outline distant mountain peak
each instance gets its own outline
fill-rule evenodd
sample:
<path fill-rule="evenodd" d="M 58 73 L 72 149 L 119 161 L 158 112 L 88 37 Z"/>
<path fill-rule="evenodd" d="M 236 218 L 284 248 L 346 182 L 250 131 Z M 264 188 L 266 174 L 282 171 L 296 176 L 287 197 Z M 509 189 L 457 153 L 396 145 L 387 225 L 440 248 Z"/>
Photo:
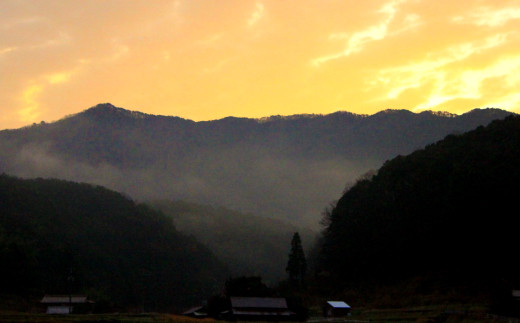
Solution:
<path fill-rule="evenodd" d="M 117 107 L 112 104 L 108 102 L 106 103 L 100 103 L 95 106 L 90 108 L 91 109 L 117 109 Z"/>
<path fill-rule="evenodd" d="M 404 109 L 384 109 L 386 110 L 382 110 L 372 115 L 372 116 L 376 116 L 395 115 L 410 115 L 415 114 L 414 112 Z"/>
<path fill-rule="evenodd" d="M 511 112 L 497 108 L 488 107 L 486 108 L 477 108 L 467 112 L 463 115 L 473 115 L 480 114 L 497 115 L 502 116 L 504 113 L 509 114 L 517 114 L 512 112 Z"/>
<path fill-rule="evenodd" d="M 438 111 L 426 110 L 419 113 L 424 115 L 424 114 L 441 117 L 453 118 L 458 116 L 459 115 L 455 114 L 445 111 Z"/>
<path fill-rule="evenodd" d="M 115 116 L 116 115 L 137 119 L 141 119 L 151 116 L 141 112 L 136 111 L 132 111 L 121 108 L 115 106 L 110 103 L 102 103 L 88 109 L 83 112 L 85 114 L 89 116 L 93 116 L 95 117 L 109 115 Z"/>

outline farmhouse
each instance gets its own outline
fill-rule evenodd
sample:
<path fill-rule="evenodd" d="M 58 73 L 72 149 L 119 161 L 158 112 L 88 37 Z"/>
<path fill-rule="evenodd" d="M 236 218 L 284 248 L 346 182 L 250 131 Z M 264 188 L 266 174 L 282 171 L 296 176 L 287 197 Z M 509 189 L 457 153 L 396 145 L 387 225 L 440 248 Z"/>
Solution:
<path fill-rule="evenodd" d="M 87 301 L 87 296 L 81 295 L 45 295 L 40 302 L 46 306 L 46 314 L 69 314 L 73 312 L 87 312 L 93 302 L 88 300 Z"/>
<path fill-rule="evenodd" d="M 230 318 L 236 320 L 258 320 L 262 321 L 269 320 L 291 320 L 295 315 L 295 313 L 290 311 L 285 298 L 271 298 L 249 297 L 230 297 L 231 305 Z"/>
<path fill-rule="evenodd" d="M 328 301 L 324 304 L 323 309 L 323 316 L 326 317 L 337 317 L 348 316 L 350 313 L 351 308 L 349 305 L 342 301 Z"/>

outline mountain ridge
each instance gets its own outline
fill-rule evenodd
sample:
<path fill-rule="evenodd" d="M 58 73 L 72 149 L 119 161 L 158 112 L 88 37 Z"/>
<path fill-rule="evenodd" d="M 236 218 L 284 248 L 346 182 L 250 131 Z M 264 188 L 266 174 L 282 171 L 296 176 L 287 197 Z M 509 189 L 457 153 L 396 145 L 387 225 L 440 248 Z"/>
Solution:
<path fill-rule="evenodd" d="M 133 119 L 163 118 L 180 120 L 192 123 L 208 123 L 229 120 L 253 120 L 260 123 L 283 121 L 289 121 L 303 119 L 314 119 L 322 117 L 328 118 L 336 116 L 347 116 L 353 119 L 361 119 L 389 115 L 403 115 L 410 114 L 422 116 L 429 115 L 453 118 L 478 113 L 481 111 L 500 111 L 512 114 L 514 113 L 492 107 L 482 108 L 476 108 L 460 114 L 451 113 L 446 111 L 441 111 L 425 110 L 420 112 L 416 112 L 405 109 L 387 109 L 376 112 L 372 114 L 359 114 L 343 110 L 339 110 L 335 112 L 323 114 L 317 113 L 307 113 L 288 115 L 272 115 L 264 117 L 255 118 L 231 116 L 211 120 L 197 121 L 177 116 L 145 113 L 135 110 L 130 110 L 116 106 L 108 102 L 106 103 L 101 103 L 77 113 L 71 114 L 52 122 L 45 122 L 37 123 L 14 129 L 6 129 L 0 130 L 0 132 L 7 131 L 14 131 L 34 127 L 43 126 L 60 122 L 73 118 L 80 117 L 89 116 L 94 118 L 105 117 L 109 115 L 116 116 L 124 116 Z"/>
<path fill-rule="evenodd" d="M 451 134 L 470 130 L 513 113 L 496 109 L 477 110 L 458 116 L 428 112 L 415 113 L 405 110 L 388 110 L 369 116 L 340 112 L 324 115 L 273 116 L 266 119 L 254 119 L 230 117 L 212 121 L 195 121 L 174 117 L 150 115 L 115 107 L 107 102 L 52 123 L 39 124 L 14 130 L 0 131 L 0 171 L 22 177 L 52 177 L 97 184 L 122 192 L 140 200 L 155 199 L 185 200 L 205 204 L 224 206 L 233 209 L 317 226 L 322 209 L 350 183 L 362 174 L 399 154 L 406 154 Z"/>
<path fill-rule="evenodd" d="M 152 117 L 171 118 L 198 123 L 205 123 L 225 120 L 226 119 L 253 120 L 263 123 L 264 122 L 286 120 L 311 119 L 322 117 L 327 117 L 336 115 L 347 115 L 356 119 L 363 118 L 368 118 L 380 115 L 394 115 L 403 114 L 427 115 L 429 114 L 442 117 L 453 117 L 462 116 L 468 114 L 472 114 L 484 110 L 506 111 L 499 109 L 490 107 L 486 108 L 476 108 L 460 114 L 456 114 L 445 111 L 440 111 L 426 110 L 419 112 L 415 112 L 405 109 L 385 109 L 372 114 L 359 114 L 343 110 L 339 110 L 335 112 L 325 114 L 315 113 L 308 113 L 288 115 L 272 115 L 264 117 L 254 118 L 231 116 L 211 120 L 199 121 L 195 121 L 177 116 L 151 114 L 142 112 L 135 110 L 130 110 L 114 106 L 113 104 L 107 102 L 98 104 L 97 105 L 75 114 L 69 115 L 57 121 L 79 116 L 83 114 L 95 114 L 108 113 L 113 114 L 117 113 L 138 119 L 144 119 Z"/>

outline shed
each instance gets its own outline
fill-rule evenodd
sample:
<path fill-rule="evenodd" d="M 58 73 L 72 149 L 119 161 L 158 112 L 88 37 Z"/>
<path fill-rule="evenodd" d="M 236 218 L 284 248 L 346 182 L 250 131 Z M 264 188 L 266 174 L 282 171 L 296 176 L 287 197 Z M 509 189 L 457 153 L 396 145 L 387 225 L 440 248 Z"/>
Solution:
<path fill-rule="evenodd" d="M 328 301 L 324 304 L 323 309 L 323 316 L 326 317 L 337 317 L 348 316 L 350 313 L 351 308 L 348 304 L 343 301 Z"/>
<path fill-rule="evenodd" d="M 90 306 L 93 302 L 88 300 L 86 295 L 46 295 L 42 298 L 41 303 L 45 305 L 47 314 L 68 314 L 82 310 L 88 311 Z"/>
<path fill-rule="evenodd" d="M 293 318 L 296 314 L 288 309 L 286 298 L 272 298 L 250 297 L 230 297 L 231 306 L 231 310 L 230 314 L 232 319 L 249 320 L 288 320 Z"/>

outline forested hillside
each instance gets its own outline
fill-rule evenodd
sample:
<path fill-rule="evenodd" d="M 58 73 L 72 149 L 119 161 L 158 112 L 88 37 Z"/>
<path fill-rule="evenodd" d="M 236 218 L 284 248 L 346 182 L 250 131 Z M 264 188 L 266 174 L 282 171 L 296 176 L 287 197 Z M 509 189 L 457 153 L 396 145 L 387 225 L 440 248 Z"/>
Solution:
<path fill-rule="evenodd" d="M 300 115 L 285 117 L 278 116 L 261 119 L 232 118 L 203 122 L 195 122 L 174 117 L 148 115 L 117 108 L 109 104 L 101 104 L 83 112 L 52 123 L 43 123 L 20 129 L 0 131 L 0 171 L 25 178 L 48 177 L 98 184 L 127 194 L 139 200 L 157 199 L 184 200 L 197 203 L 225 206 L 229 208 L 289 221 L 294 224 L 317 227 L 321 210 L 343 191 L 345 185 L 370 169 L 377 168 L 387 159 L 419 149 L 452 133 L 461 133 L 506 116 L 509 112 L 494 109 L 476 110 L 459 116 L 445 113 L 424 112 L 418 113 L 402 110 L 387 110 L 370 116 L 341 112 L 328 115 Z"/>
<path fill-rule="evenodd" d="M 489 125 L 461 135 L 450 135 L 443 140 L 406 156 L 399 156 L 385 163 L 373 177 L 360 180 L 344 194 L 327 216 L 321 252 L 321 271 L 330 275 L 338 287 L 344 287 L 355 282 L 397 282 L 401 279 L 420 276 L 435 280 L 436 284 L 428 286 L 431 290 L 440 293 L 446 288 L 454 288 L 472 295 L 490 295 L 499 291 L 510 298 L 512 289 L 520 286 L 517 268 L 518 208 L 517 197 L 520 180 L 520 117 L 509 117 L 502 121 L 495 121 Z"/>
<path fill-rule="evenodd" d="M 99 304 L 115 308 L 141 308 L 145 306 L 146 310 L 171 310 L 196 303 L 216 290 L 228 274 L 227 270 L 208 250 L 193 239 L 178 233 L 170 219 L 146 206 L 137 204 L 120 194 L 98 186 L 55 180 L 34 179 L 24 180 L 0 174 L 0 295 L 29 295 L 40 297 L 47 293 L 86 293 Z"/>
<path fill-rule="evenodd" d="M 302 229 L 279 220 L 247 214 L 220 207 L 214 207 L 179 201 L 175 202 L 169 201 L 155 201 L 152 205 L 173 219 L 176 228 L 182 233 L 192 235 L 199 241 L 203 243 L 221 260 L 228 266 L 234 277 L 253 275 L 262 276 L 266 282 L 272 285 L 279 281 L 287 278 L 286 268 L 290 247 L 290 242 L 294 232 L 299 231 L 303 241 L 304 248 L 308 250 L 314 245 L 317 233 Z"/>

